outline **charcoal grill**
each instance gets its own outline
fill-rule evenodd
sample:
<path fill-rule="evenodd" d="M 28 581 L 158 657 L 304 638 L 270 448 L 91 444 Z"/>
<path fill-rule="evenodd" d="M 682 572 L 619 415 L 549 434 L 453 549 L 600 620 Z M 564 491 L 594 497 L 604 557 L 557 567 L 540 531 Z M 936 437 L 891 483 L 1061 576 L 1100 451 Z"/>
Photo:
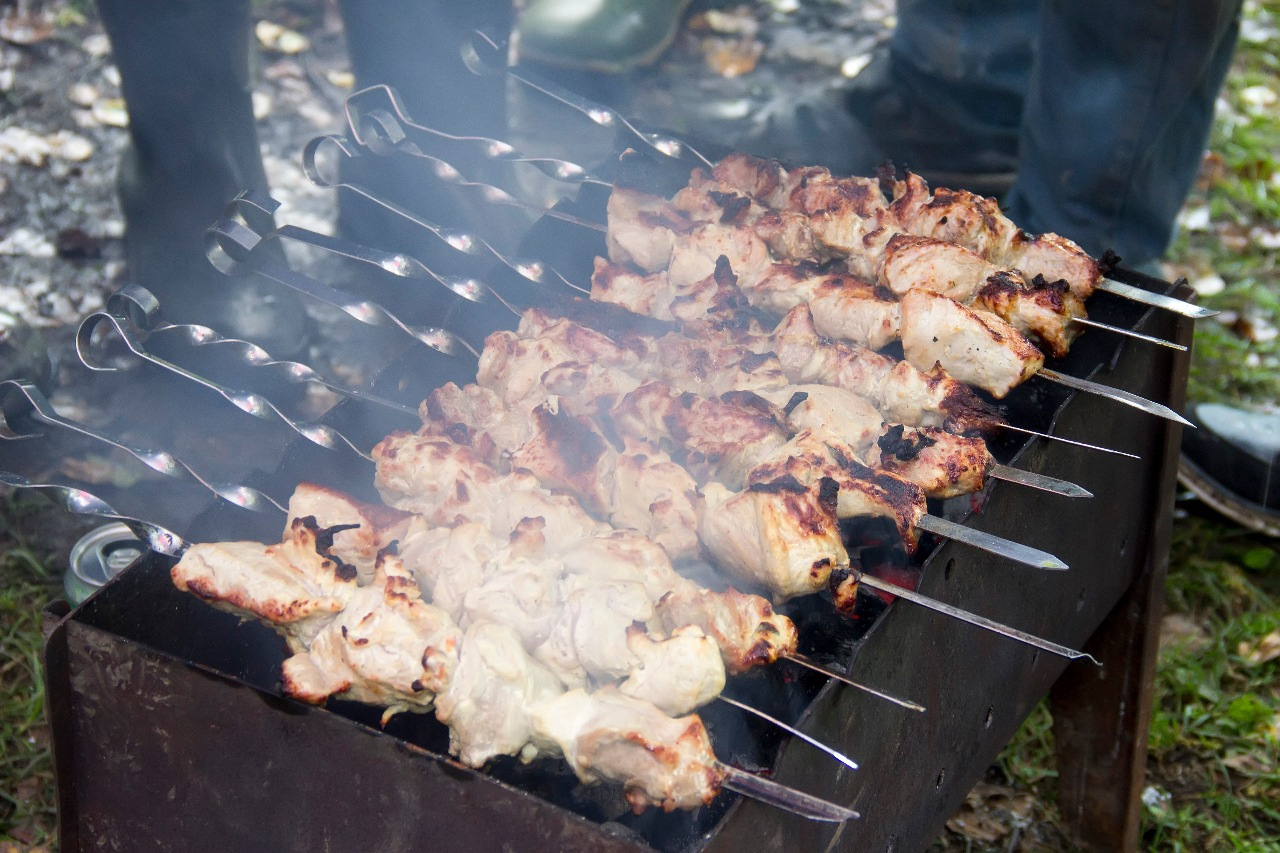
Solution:
<path fill-rule="evenodd" d="M 1067 573 L 1039 573 L 950 542 L 937 545 L 911 582 L 926 594 L 1060 643 L 1089 651 L 1106 665 L 1065 661 L 916 607 L 870 601 L 851 622 L 810 601 L 792 611 L 812 654 L 836 660 L 865 682 L 928 706 L 916 715 L 810 674 L 757 673 L 741 681 L 762 705 L 860 761 L 852 772 L 800 744 L 765 735 L 729 708 L 705 713 L 723 759 L 770 769 L 775 780 L 859 810 L 863 818 L 837 826 L 818 824 L 728 794 L 700 813 L 625 817 L 610 793 L 581 788 L 565 772 L 501 762 L 485 774 L 449 759 L 445 731 L 432 720 L 404 714 L 380 730 L 376 710 L 338 701 L 317 709 L 281 697 L 277 678 L 284 645 L 271 630 L 216 611 L 171 587 L 168 559 L 150 554 L 73 612 L 50 610 L 46 674 L 59 792 L 59 829 L 63 849 L 150 849 L 393 850 L 441 843 L 465 849 L 814 849 L 917 850 L 928 844 L 1039 700 L 1048 695 L 1054 711 L 1063 815 L 1080 843 L 1107 850 L 1135 847 L 1161 590 L 1167 558 L 1180 430 L 1175 424 L 1100 399 L 1030 382 L 1008 398 L 1011 422 L 1139 455 L 1125 460 L 1057 442 L 1005 440 L 1002 461 L 1072 480 L 1099 496 L 1087 502 L 1040 496 L 1001 482 L 940 507 L 948 516 L 981 530 L 1046 549 L 1072 565 Z M 1188 354 L 1091 333 L 1057 367 L 1181 409 Z M 356 457 L 338 457 L 295 438 L 275 471 L 259 473 L 252 485 L 283 495 L 304 478 L 373 498 L 370 470 Z M 467 379 L 465 363 L 405 347 L 378 379 L 378 393 L 412 403 L 443 381 Z M 1089 307 L 1100 320 L 1189 345 L 1191 321 L 1102 295 Z M 183 531 L 194 540 L 278 537 L 276 520 L 213 504 Z M 549 218 L 537 224 L 526 243 L 581 281 L 597 248 Z M 388 431 L 413 424 L 348 401 L 332 410 L 325 420 L 368 447 Z M 447 325 L 475 336 L 511 319 L 455 302 Z M 507 269 L 489 279 L 514 299 L 529 290 Z M 1148 289 L 1170 291 L 1169 285 L 1133 272 L 1113 276 Z M 603 199 L 584 193 L 571 212 L 598 215 Z M 115 505 L 129 515 L 130 496 L 123 493 Z"/>

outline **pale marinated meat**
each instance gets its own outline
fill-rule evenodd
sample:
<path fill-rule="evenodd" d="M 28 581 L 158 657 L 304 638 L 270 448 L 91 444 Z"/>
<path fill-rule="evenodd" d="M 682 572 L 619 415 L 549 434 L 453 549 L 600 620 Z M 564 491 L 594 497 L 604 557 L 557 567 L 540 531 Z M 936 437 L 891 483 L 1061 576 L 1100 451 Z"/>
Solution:
<path fill-rule="evenodd" d="M 948 298 L 928 291 L 915 290 L 902 297 L 902 344 L 907 361 L 920 370 L 930 370 L 937 364 L 956 380 L 984 389 L 999 399 L 1043 367 L 1044 356 L 1014 328 L 993 314 L 975 311 Z"/>
<path fill-rule="evenodd" d="M 714 275 L 720 257 L 728 257 L 732 271 L 738 278 L 739 286 L 749 291 L 749 283 L 759 278 L 773 262 L 767 245 L 750 227 L 715 224 L 702 224 L 683 234 L 673 247 L 667 270 L 669 280 L 674 287 L 687 287 Z"/>
<path fill-rule="evenodd" d="M 879 273 L 880 279 L 898 297 L 913 289 L 921 288 L 933 291 L 962 302 L 970 302 L 995 269 L 984 257 L 962 246 L 929 237 L 898 234 L 889 240 Z"/>
<path fill-rule="evenodd" d="M 581 539 L 606 529 L 606 525 L 592 518 L 573 497 L 549 493 L 531 474 L 521 472 L 499 473 L 469 448 L 444 438 L 396 432 L 377 444 L 372 453 L 375 463 L 375 485 L 386 502 L 394 507 L 421 514 L 433 525 L 451 526 L 468 521 L 482 521 L 498 536 L 508 536 L 526 518 L 541 518 L 547 527 L 548 537 L 562 542 Z"/>
<path fill-rule="evenodd" d="M 306 645 L 293 638 L 289 646 L 296 653 L 282 664 L 282 688 L 287 695 L 312 703 L 321 703 L 331 696 L 385 707 L 383 722 L 399 711 L 426 712 L 432 708 L 436 694 L 450 682 L 457 664 L 461 632 L 446 612 L 421 600 L 416 581 L 396 556 L 385 550 L 380 556 L 373 582 L 355 591 L 343 609 Z"/>
<path fill-rule="evenodd" d="M 829 430 L 851 447 L 858 458 L 865 459 L 884 429 L 883 416 L 866 398 L 845 389 L 827 385 L 804 384 L 787 386 L 782 392 L 769 396 L 770 401 L 782 408 L 789 428 L 794 434 L 806 430 Z"/>
<path fill-rule="evenodd" d="M 723 691 L 725 684 L 725 668 L 718 645 L 697 627 L 686 625 L 675 630 L 669 638 L 655 638 L 635 626 L 627 632 L 628 646 L 638 662 L 619 685 L 619 691 L 628 696 L 650 702 L 670 716 L 679 716 L 690 712 L 712 700 Z"/>
<path fill-rule="evenodd" d="M 774 611 L 769 601 L 761 596 L 743 593 L 731 587 L 721 592 L 715 592 L 679 578 L 679 582 L 657 602 L 657 616 L 665 631 L 674 632 L 687 625 L 696 626 L 716 642 L 727 670 L 732 673 L 740 673 L 758 666 L 772 664 L 779 658 L 795 652 L 798 642 L 796 627 L 789 618 Z"/>
<path fill-rule="evenodd" d="M 437 697 L 436 717 L 450 729 L 450 751 L 469 767 L 480 767 L 491 758 L 501 755 L 515 755 L 526 761 L 538 756 L 531 710 L 559 696 L 564 689 L 555 676 L 526 653 L 518 635 L 510 626 L 481 622 L 470 626 L 463 635 L 457 666 L 447 687 Z"/>
<path fill-rule="evenodd" d="M 222 610 L 263 620 L 305 644 L 345 607 L 358 588 L 358 567 L 331 555 L 332 531 L 318 527 L 310 517 L 293 519 L 282 543 L 274 545 L 251 542 L 194 543 L 169 572 L 177 589 L 191 593 Z"/>
<path fill-rule="evenodd" d="M 742 492 L 735 493 L 714 482 L 704 488 L 705 505 L 699 520 L 699 539 L 718 566 L 743 583 L 767 590 L 779 601 L 816 592 L 825 586 L 832 569 L 848 560 L 840 535 L 836 512 L 838 485 L 828 478 L 808 486 L 791 476 L 774 481 L 755 483 Z"/>
<path fill-rule="evenodd" d="M 868 349 L 830 340 L 817 334 L 808 306 L 799 306 L 783 318 L 770 337 L 772 349 L 778 356 L 788 379 L 797 384 L 814 383 L 833 385 L 862 395 L 880 410 L 886 421 L 911 425 L 944 426 L 955 431 L 989 428 L 997 419 L 993 409 L 977 398 L 969 388 L 940 369 L 919 369 L 910 363 L 893 361 Z"/>
<path fill-rule="evenodd" d="M 592 693 L 577 689 L 533 705 L 530 712 L 538 744 L 559 751 L 579 778 L 587 782 L 610 780 L 620 782 L 628 801 L 637 812 L 652 804 L 667 810 L 695 808 L 710 803 L 718 793 L 723 777 L 705 728 L 697 714 L 673 719 L 651 704 L 625 695 L 614 687 L 606 687 Z"/>
<path fill-rule="evenodd" d="M 613 478 L 614 488 L 610 504 L 610 520 L 615 526 L 635 529 L 661 546 L 673 560 L 695 556 L 697 549 L 696 526 L 697 506 L 700 501 L 696 482 L 686 469 L 674 462 L 666 452 L 652 445 L 628 439 L 625 450 L 618 455 Z"/>
<path fill-rule="evenodd" d="M 619 187 L 611 192 L 607 207 L 607 218 L 609 225 L 606 236 L 609 258 L 617 263 L 631 265 L 645 272 L 656 272 L 667 268 L 676 242 L 677 233 L 687 230 L 689 223 L 675 212 L 666 199 L 637 191 Z"/>
<path fill-rule="evenodd" d="M 852 341 L 872 349 L 880 349 L 899 337 L 900 311 L 892 293 L 859 277 L 839 272 L 824 272 L 821 267 L 806 263 L 777 263 L 755 283 L 748 295 L 753 306 L 780 317 L 803 304 L 810 306 L 816 330 L 823 336 Z"/>

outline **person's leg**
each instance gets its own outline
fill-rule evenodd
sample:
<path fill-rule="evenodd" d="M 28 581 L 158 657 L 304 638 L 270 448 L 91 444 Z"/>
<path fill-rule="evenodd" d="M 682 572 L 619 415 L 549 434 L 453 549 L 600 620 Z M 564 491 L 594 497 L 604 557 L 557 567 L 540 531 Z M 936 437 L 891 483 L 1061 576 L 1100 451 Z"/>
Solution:
<path fill-rule="evenodd" d="M 1240 0 L 1201 0 L 1193 3 L 1164 0 L 1115 4 L 1101 0 L 1052 0 L 1046 3 L 1036 64 L 1031 76 L 1022 128 L 1018 179 L 1006 203 L 1011 217 L 1030 231 L 1054 231 L 1075 240 L 1095 255 L 1112 248 L 1132 266 L 1161 257 L 1171 240 L 1175 218 L 1198 173 L 1212 121 L 1214 104 L 1230 63 L 1238 27 Z"/>
<path fill-rule="evenodd" d="M 898 23 L 886 52 L 856 78 L 850 109 L 867 128 L 876 148 L 858 168 L 865 172 L 877 165 L 871 158 L 891 160 L 941 184 L 996 192 L 1011 182 L 1017 159 L 1018 132 L 1039 22 L 1039 0 L 899 0 Z"/>
<path fill-rule="evenodd" d="M 395 89 L 414 121 L 453 134 L 501 138 L 505 137 L 504 77 L 474 75 L 462 60 L 461 45 L 472 29 L 491 29 L 506 38 L 512 12 L 510 0 L 451 3 L 438 0 L 396 0 L 375 4 L 344 0 L 340 2 L 357 88 L 383 83 Z M 508 211 L 483 202 L 474 192 L 444 184 L 432 176 L 430 164 L 408 157 L 370 157 L 348 164 L 346 178 L 372 188 L 376 193 L 439 225 L 484 232 L 490 222 L 506 222 Z M 341 194 L 338 232 L 358 242 L 409 252 L 438 269 L 457 272 L 475 266 L 425 230 L 352 193 Z M 451 163 L 472 180 L 488 180 L 496 164 L 480 156 L 469 159 L 451 158 Z M 490 232 L 485 235 L 499 240 L 503 235 Z"/>
<path fill-rule="evenodd" d="M 252 110 L 250 75 L 250 0 L 98 0 L 98 10 L 111 44 L 129 113 L 130 144 L 120 166 L 119 189 L 126 227 L 126 249 L 130 278 L 156 293 L 169 320 L 206 322 L 226 334 L 245 335 L 295 351 L 304 336 L 305 319 L 295 299 L 274 289 L 220 276 L 207 260 L 203 243 L 205 229 L 221 216 L 227 202 L 243 189 L 267 190 Z"/>

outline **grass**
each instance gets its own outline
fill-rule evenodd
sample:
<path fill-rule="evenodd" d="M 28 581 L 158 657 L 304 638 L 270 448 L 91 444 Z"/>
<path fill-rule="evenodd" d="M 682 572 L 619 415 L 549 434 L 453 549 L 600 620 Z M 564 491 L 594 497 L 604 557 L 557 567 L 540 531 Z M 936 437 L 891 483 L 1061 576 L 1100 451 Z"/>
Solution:
<path fill-rule="evenodd" d="M 52 762 L 49 747 L 49 731 L 45 721 L 40 655 L 41 647 L 41 609 L 60 592 L 59 578 L 48 555 L 39 552 L 22 533 L 29 518 L 49 511 L 44 501 L 11 498 L 0 507 L 0 853 L 9 852 L 3 841 L 21 845 L 18 849 L 36 849 L 51 842 L 55 816 Z"/>

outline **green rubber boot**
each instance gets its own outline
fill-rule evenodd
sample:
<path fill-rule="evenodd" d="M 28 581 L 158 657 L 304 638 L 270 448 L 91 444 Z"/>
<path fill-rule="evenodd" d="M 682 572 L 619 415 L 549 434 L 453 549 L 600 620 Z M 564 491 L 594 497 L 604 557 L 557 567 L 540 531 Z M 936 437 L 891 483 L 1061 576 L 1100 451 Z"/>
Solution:
<path fill-rule="evenodd" d="M 516 24 L 515 32 L 520 57 L 556 66 L 613 73 L 620 73 L 655 61 L 673 41 L 690 0 L 530 0 Z"/>

